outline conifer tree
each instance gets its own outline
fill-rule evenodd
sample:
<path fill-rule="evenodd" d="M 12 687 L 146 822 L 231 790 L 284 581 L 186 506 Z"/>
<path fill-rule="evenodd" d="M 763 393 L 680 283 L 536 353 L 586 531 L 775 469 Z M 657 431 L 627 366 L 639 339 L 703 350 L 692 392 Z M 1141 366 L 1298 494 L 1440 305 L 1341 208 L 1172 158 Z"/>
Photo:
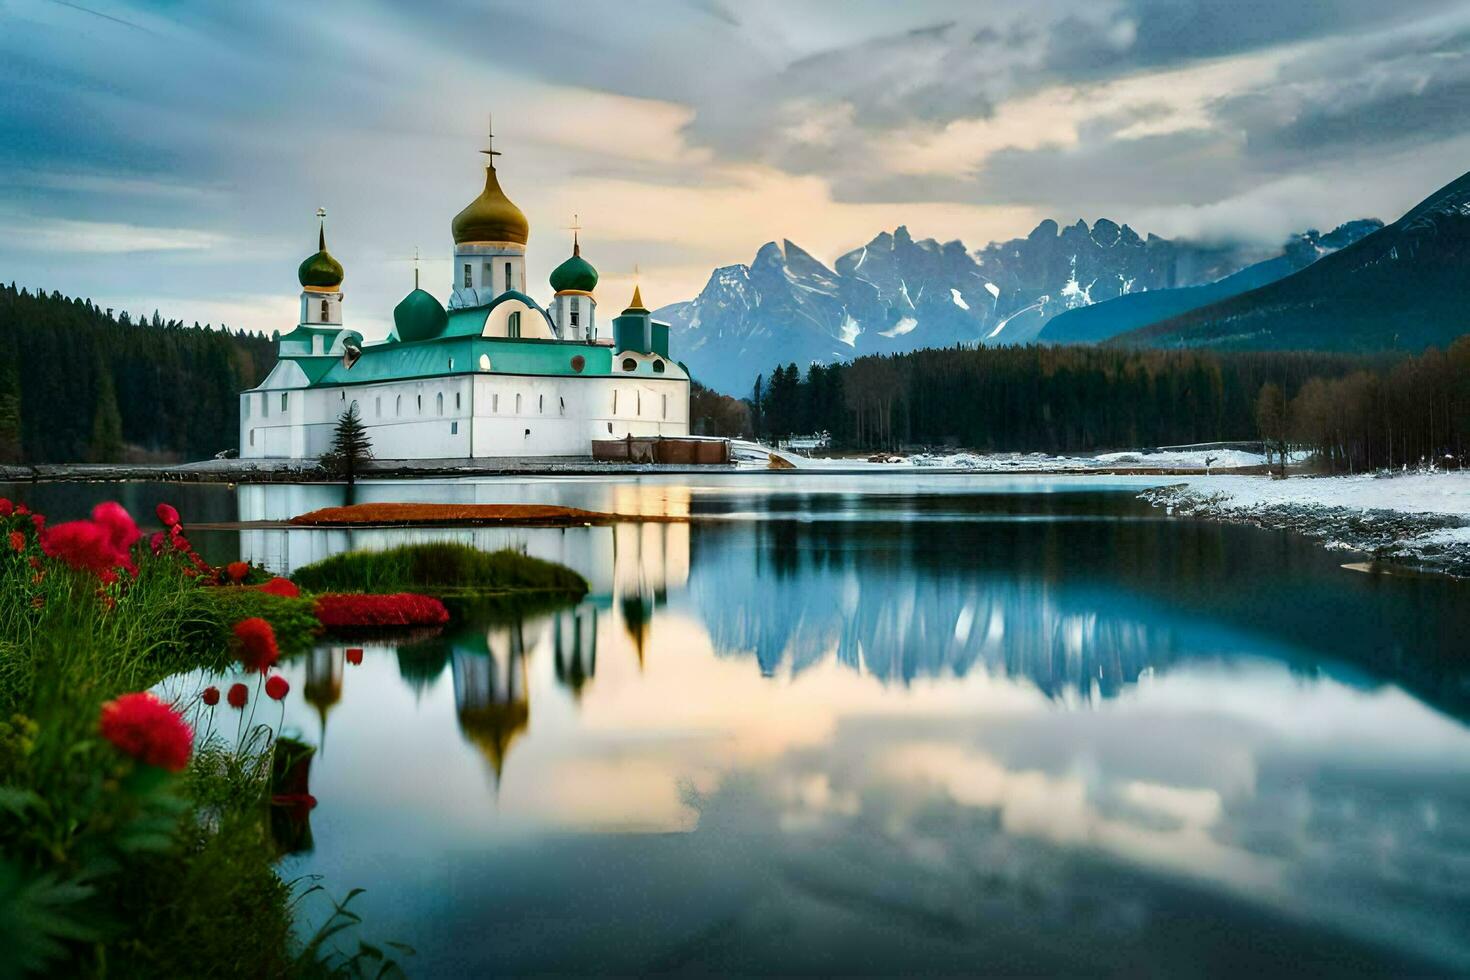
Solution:
<path fill-rule="evenodd" d="M 20 462 L 23 458 L 20 379 L 14 351 L 8 349 L 0 358 L 0 462 L 7 463 Z"/>
<path fill-rule="evenodd" d="M 97 373 L 97 383 L 92 431 L 88 455 L 92 462 L 115 462 L 120 460 L 122 452 L 122 418 L 119 410 L 111 370 L 99 361 Z"/>
<path fill-rule="evenodd" d="M 354 483 L 357 472 L 363 463 L 373 457 L 370 440 L 360 419 L 356 402 L 340 415 L 335 427 L 332 445 L 321 458 L 322 463 L 328 470 L 346 478 L 349 484 Z"/>

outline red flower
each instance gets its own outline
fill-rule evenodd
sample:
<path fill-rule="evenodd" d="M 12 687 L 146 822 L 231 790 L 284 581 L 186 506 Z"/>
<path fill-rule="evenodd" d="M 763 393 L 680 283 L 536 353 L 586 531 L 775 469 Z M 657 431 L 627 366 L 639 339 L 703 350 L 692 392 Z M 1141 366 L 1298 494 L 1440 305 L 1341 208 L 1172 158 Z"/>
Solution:
<path fill-rule="evenodd" d="M 155 513 L 161 524 L 165 527 L 171 527 L 180 524 L 180 516 L 177 510 L 167 503 L 159 503 L 155 509 Z"/>
<path fill-rule="evenodd" d="M 363 658 L 363 648 L 348 648 L 345 652 L 346 661 L 350 664 L 355 665 L 361 665 Z"/>
<path fill-rule="evenodd" d="M 149 540 L 150 547 L 154 555 L 159 554 L 163 549 L 166 539 L 167 538 L 163 531 L 152 533 Z"/>
<path fill-rule="evenodd" d="M 252 617 L 235 624 L 234 633 L 241 646 L 240 658 L 247 671 L 265 673 L 280 657 L 273 628 L 269 622 L 259 617 Z"/>
<path fill-rule="evenodd" d="M 230 687 L 227 693 L 227 700 L 229 705 L 234 708 L 241 709 L 247 704 L 249 692 L 245 684 L 237 682 Z"/>
<path fill-rule="evenodd" d="M 323 625 L 329 627 L 435 625 L 447 622 L 450 616 L 441 601 L 432 597 L 409 593 L 387 595 L 327 594 L 316 597 L 315 613 Z"/>
<path fill-rule="evenodd" d="M 37 532 L 41 531 L 46 526 L 46 516 L 43 514 L 37 513 L 32 515 L 32 522 Z"/>
<path fill-rule="evenodd" d="M 191 546 L 188 540 L 180 534 L 175 534 L 172 538 L 172 544 L 175 550 L 183 552 L 189 551 Z"/>
<path fill-rule="evenodd" d="M 17 516 L 24 516 L 30 513 L 30 512 L 27 506 L 23 504 L 16 504 L 14 510 L 14 514 Z"/>
<path fill-rule="evenodd" d="M 115 552 L 124 556 L 142 535 L 136 524 L 123 507 L 115 502 L 105 502 L 95 506 L 91 514 L 93 522 L 106 529 L 111 544 Z"/>
<path fill-rule="evenodd" d="M 20 552 L 24 550 L 26 544 L 24 535 L 19 531 L 12 531 L 9 535 L 9 543 L 11 548 L 16 552 Z"/>
<path fill-rule="evenodd" d="M 202 692 L 201 698 L 205 704 L 212 707 L 218 704 L 220 697 L 219 689 L 215 686 L 211 685 Z"/>
<path fill-rule="evenodd" d="M 175 709 L 148 691 L 124 695 L 103 705 L 99 723 L 101 734 L 123 752 L 145 763 L 173 772 L 179 771 L 187 766 L 192 750 L 193 732 Z"/>
<path fill-rule="evenodd" d="M 225 571 L 229 579 L 233 582 L 238 583 L 244 580 L 249 573 L 249 566 L 246 562 L 240 561 L 229 562 L 225 567 Z"/>
<path fill-rule="evenodd" d="M 276 674 L 268 678 L 265 685 L 265 690 L 267 694 L 271 699 L 279 701 L 283 700 L 289 692 L 289 684 L 283 676 Z"/>
<path fill-rule="evenodd" d="M 0 497 L 0 518 L 7 518 L 11 516 L 14 510 L 14 505 L 11 499 Z"/>
<path fill-rule="evenodd" d="M 99 580 L 104 586 L 113 584 L 117 582 L 118 576 L 111 568 L 103 569 L 98 575 Z"/>
<path fill-rule="evenodd" d="M 119 558 L 112 545 L 110 535 L 107 529 L 91 521 L 72 521 L 49 528 L 41 535 L 40 543 L 42 550 L 47 556 L 60 559 L 69 566 L 99 574 L 120 563 Z"/>
<path fill-rule="evenodd" d="M 276 577 L 259 587 L 262 592 L 279 597 L 292 598 L 300 597 L 300 589 L 288 579 L 280 577 Z"/>

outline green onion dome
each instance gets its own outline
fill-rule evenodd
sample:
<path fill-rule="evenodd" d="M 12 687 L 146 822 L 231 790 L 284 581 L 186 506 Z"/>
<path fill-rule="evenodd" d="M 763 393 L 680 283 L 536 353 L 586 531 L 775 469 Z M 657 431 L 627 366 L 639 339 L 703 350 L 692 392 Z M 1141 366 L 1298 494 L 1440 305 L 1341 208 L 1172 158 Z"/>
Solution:
<path fill-rule="evenodd" d="M 574 243 L 574 254 L 554 269 L 550 276 L 550 284 L 556 292 L 570 291 L 591 292 L 596 288 L 599 277 L 594 267 L 581 256 L 579 244 Z"/>
<path fill-rule="evenodd" d="M 455 217 L 452 224 L 453 237 L 456 244 L 505 242 L 526 245 L 529 234 L 529 225 L 526 217 L 516 205 L 510 201 L 501 188 L 494 166 L 487 166 L 486 181 L 483 192 Z"/>
<path fill-rule="evenodd" d="M 394 308 L 393 315 L 397 339 L 406 342 L 433 339 L 442 333 L 447 324 L 447 314 L 443 306 L 429 293 L 416 287 Z"/>
<path fill-rule="evenodd" d="M 306 288 L 325 289 L 336 289 L 342 284 L 345 275 L 343 267 L 326 249 L 324 235 L 324 227 L 319 232 L 319 251 L 305 260 L 299 265 L 298 276 L 301 285 Z"/>

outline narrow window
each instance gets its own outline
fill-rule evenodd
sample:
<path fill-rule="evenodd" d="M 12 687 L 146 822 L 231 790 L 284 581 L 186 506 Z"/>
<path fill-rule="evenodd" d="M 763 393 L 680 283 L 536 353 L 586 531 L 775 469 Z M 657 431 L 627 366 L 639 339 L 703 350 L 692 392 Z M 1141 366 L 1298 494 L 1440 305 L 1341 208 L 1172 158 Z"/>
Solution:
<path fill-rule="evenodd" d="M 479 357 L 479 369 L 483 372 L 489 372 L 491 369 L 491 360 L 487 354 L 481 354 Z"/>
<path fill-rule="evenodd" d="M 449 357 L 448 362 L 448 370 L 453 373 L 454 367 L 454 359 Z"/>
<path fill-rule="evenodd" d="M 444 397 L 442 391 L 436 395 L 436 414 L 440 416 L 444 416 Z"/>
<path fill-rule="evenodd" d="M 417 401 L 417 414 L 421 416 L 423 411 L 422 398 L 422 394 L 416 395 Z"/>
<path fill-rule="evenodd" d="M 375 400 L 375 417 L 382 418 L 382 396 L 377 396 Z"/>
<path fill-rule="evenodd" d="M 521 314 L 517 311 L 509 314 L 507 325 L 507 335 L 511 338 L 519 338 L 521 335 Z"/>
<path fill-rule="evenodd" d="M 612 413 L 616 415 L 618 408 L 618 393 L 617 389 L 613 389 L 612 406 Z"/>
<path fill-rule="evenodd" d="M 395 404 L 394 409 L 395 417 L 401 416 L 401 403 L 402 399 L 400 394 L 395 397 Z"/>
<path fill-rule="evenodd" d="M 321 321 L 325 323 L 329 318 L 329 306 L 327 300 L 323 299 L 321 302 Z"/>
<path fill-rule="evenodd" d="M 355 398 L 351 403 L 350 410 L 356 414 L 359 410 L 359 406 L 358 402 Z"/>
<path fill-rule="evenodd" d="M 512 263 L 507 261 L 504 265 L 504 289 L 509 292 L 512 288 Z"/>
<path fill-rule="evenodd" d="M 280 407 L 282 412 L 288 411 L 288 393 L 283 392 L 281 395 Z"/>
<path fill-rule="evenodd" d="M 461 409 L 461 401 L 462 393 L 457 391 L 455 394 L 455 411 L 458 413 Z"/>
<path fill-rule="evenodd" d="M 662 416 L 664 419 L 668 419 L 668 395 L 664 393 L 661 397 L 662 401 Z"/>
<path fill-rule="evenodd" d="M 251 412 L 251 397 L 247 395 L 243 400 L 242 409 L 242 414 L 244 418 L 249 419 Z"/>
<path fill-rule="evenodd" d="M 580 317 L 580 297 L 573 295 L 570 299 L 570 325 L 575 328 L 579 325 Z"/>
<path fill-rule="evenodd" d="M 255 430 L 251 429 L 249 432 L 249 445 L 253 447 L 255 444 Z"/>
<path fill-rule="evenodd" d="M 515 397 L 515 412 L 518 416 L 521 411 L 521 405 L 522 397 L 520 393 L 518 392 Z"/>
<path fill-rule="evenodd" d="M 472 287 L 472 266 L 468 263 L 463 266 L 463 288 L 468 289 Z"/>
<path fill-rule="evenodd" d="M 538 396 L 538 414 L 544 414 L 544 394 Z"/>
<path fill-rule="evenodd" d="M 270 404 L 269 396 L 266 393 L 261 395 L 262 418 L 269 418 Z"/>
<path fill-rule="evenodd" d="M 499 396 L 497 392 L 492 395 L 492 413 L 498 413 L 498 408 Z"/>
<path fill-rule="evenodd" d="M 458 423 L 459 422 L 455 421 L 451 423 L 451 430 L 450 428 L 451 435 L 458 435 Z"/>
<path fill-rule="evenodd" d="M 346 400 L 345 389 L 340 391 L 340 396 L 339 400 L 345 402 Z"/>
<path fill-rule="evenodd" d="M 565 401 L 564 397 L 559 397 L 559 414 L 565 416 Z"/>
<path fill-rule="evenodd" d="M 636 392 L 635 409 L 635 414 L 641 418 L 641 389 Z"/>

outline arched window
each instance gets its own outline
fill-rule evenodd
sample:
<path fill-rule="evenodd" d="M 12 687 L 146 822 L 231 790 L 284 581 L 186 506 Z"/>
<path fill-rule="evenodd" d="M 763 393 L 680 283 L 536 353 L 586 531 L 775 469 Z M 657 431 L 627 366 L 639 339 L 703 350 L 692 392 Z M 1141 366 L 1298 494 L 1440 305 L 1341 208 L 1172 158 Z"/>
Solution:
<path fill-rule="evenodd" d="M 518 416 L 521 411 L 521 404 L 522 398 L 521 393 L 517 392 L 515 398 L 515 412 Z"/>
<path fill-rule="evenodd" d="M 395 417 L 401 416 L 402 406 L 401 407 L 402 398 L 400 394 L 395 397 L 394 411 Z"/>
<path fill-rule="evenodd" d="M 504 263 L 504 290 L 509 291 L 513 288 L 512 283 L 512 263 L 508 261 Z"/>
<path fill-rule="evenodd" d="M 559 414 L 565 416 L 565 401 L 564 397 L 559 397 Z"/>
<path fill-rule="evenodd" d="M 323 299 L 321 302 L 321 321 L 325 323 L 329 320 L 329 305 L 327 300 Z"/>
<path fill-rule="evenodd" d="M 491 361 L 488 354 L 481 354 L 478 359 L 479 369 L 483 372 L 489 372 L 491 369 Z"/>
<path fill-rule="evenodd" d="M 574 328 L 579 327 L 580 315 L 580 297 L 573 295 L 570 299 L 570 325 Z"/>
<path fill-rule="evenodd" d="M 442 416 L 444 415 L 444 397 L 442 392 L 439 392 L 436 397 L 436 411 L 437 415 Z"/>
<path fill-rule="evenodd" d="M 538 395 L 538 414 L 544 414 L 544 394 Z"/>
<path fill-rule="evenodd" d="M 461 403 L 461 393 L 457 391 L 455 394 L 455 411 L 458 412 L 461 410 L 462 401 Z"/>
<path fill-rule="evenodd" d="M 511 338 L 519 338 L 521 335 L 521 313 L 518 311 L 510 313 L 507 322 L 507 336 Z"/>
<path fill-rule="evenodd" d="M 416 397 L 417 401 L 417 414 L 422 416 L 423 408 L 423 403 L 422 394 L 418 394 Z"/>
<path fill-rule="evenodd" d="M 472 268 L 471 264 L 467 263 L 463 265 L 463 288 L 468 289 L 472 287 Z"/>
<path fill-rule="evenodd" d="M 349 410 L 354 414 L 359 412 L 359 406 L 358 402 L 355 398 L 351 403 Z"/>
<path fill-rule="evenodd" d="M 665 363 L 661 360 L 657 359 L 653 361 L 652 368 L 655 373 L 665 373 Z"/>
<path fill-rule="evenodd" d="M 632 372 L 636 370 L 637 364 L 634 358 L 625 358 L 622 363 L 623 370 L 626 372 Z"/>

